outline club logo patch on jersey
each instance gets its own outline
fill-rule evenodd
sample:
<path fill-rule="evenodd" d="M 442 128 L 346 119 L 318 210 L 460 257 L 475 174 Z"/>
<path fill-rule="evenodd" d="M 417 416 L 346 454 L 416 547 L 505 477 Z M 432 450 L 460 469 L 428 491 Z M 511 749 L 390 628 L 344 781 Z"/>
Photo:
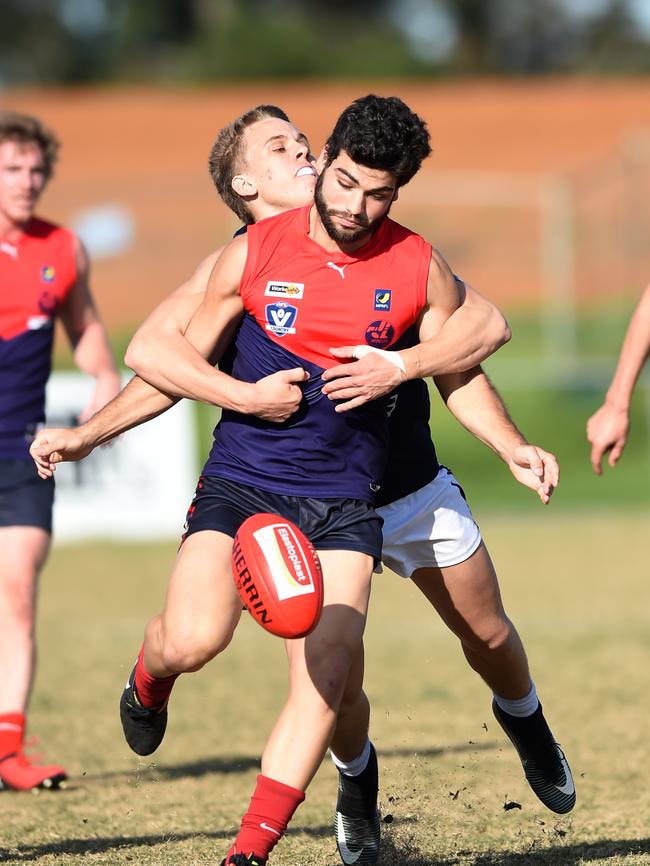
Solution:
<path fill-rule="evenodd" d="M 278 303 L 266 305 L 265 311 L 267 322 L 265 328 L 280 337 L 290 334 L 295 334 L 296 330 L 294 326 L 298 311 L 296 307 L 284 302 L 276 302 Z"/>
<path fill-rule="evenodd" d="M 374 310 L 379 311 L 390 311 L 391 307 L 391 290 L 385 289 L 374 289 Z"/>
<path fill-rule="evenodd" d="M 54 280 L 56 275 L 55 268 L 52 266 L 46 265 L 41 267 L 41 277 L 43 281 L 47 283 L 52 283 Z"/>
<path fill-rule="evenodd" d="M 394 329 L 390 322 L 383 320 L 376 320 L 368 325 L 365 332 L 365 339 L 367 344 L 380 348 L 382 348 L 390 344 L 394 335 Z"/>
<path fill-rule="evenodd" d="M 303 297 L 304 293 L 304 284 L 292 282 L 268 281 L 264 294 L 265 296 L 290 297 L 293 299 L 299 299 Z"/>

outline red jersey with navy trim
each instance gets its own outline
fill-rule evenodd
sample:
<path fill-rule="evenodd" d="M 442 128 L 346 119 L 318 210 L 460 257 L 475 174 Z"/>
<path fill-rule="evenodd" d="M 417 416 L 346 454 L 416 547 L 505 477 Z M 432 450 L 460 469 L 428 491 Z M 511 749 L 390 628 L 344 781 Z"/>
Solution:
<path fill-rule="evenodd" d="M 340 363 L 329 352 L 330 347 L 363 343 L 391 350 L 417 320 L 425 304 L 431 248 L 420 236 L 386 218 L 368 242 L 354 254 L 329 253 L 309 237 L 310 206 L 273 217 L 247 227 L 248 253 L 240 288 L 245 314 L 236 338 L 232 372 L 235 378 L 251 383 L 279 370 L 302 366 L 311 376 L 302 387 L 304 397 L 298 412 L 282 425 L 226 410 L 215 432 L 215 442 L 203 474 L 223 477 L 278 493 L 321 498 L 353 498 L 372 501 L 384 472 L 387 446 L 386 400 L 379 400 L 343 413 L 335 413 L 335 403 L 322 394 L 322 370 Z"/>
<path fill-rule="evenodd" d="M 28 449 L 36 427 L 44 421 L 45 388 L 51 369 L 54 319 L 75 283 L 77 276 L 74 235 L 66 229 L 34 217 L 28 224 L 16 242 L 0 241 L 0 457 L 28 457 Z"/>

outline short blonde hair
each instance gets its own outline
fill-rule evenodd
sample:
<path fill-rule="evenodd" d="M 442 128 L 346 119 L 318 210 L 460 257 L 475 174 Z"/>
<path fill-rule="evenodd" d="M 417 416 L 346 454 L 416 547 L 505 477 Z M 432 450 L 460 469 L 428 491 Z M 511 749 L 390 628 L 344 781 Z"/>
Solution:
<path fill-rule="evenodd" d="M 238 172 L 242 170 L 242 145 L 244 132 L 250 126 L 259 121 L 271 118 L 277 118 L 288 122 L 289 118 L 283 110 L 274 105 L 260 105 L 242 114 L 219 132 L 210 152 L 208 164 L 211 177 L 220 196 L 226 205 L 246 224 L 254 222 L 246 201 L 233 190 L 232 181 Z"/>

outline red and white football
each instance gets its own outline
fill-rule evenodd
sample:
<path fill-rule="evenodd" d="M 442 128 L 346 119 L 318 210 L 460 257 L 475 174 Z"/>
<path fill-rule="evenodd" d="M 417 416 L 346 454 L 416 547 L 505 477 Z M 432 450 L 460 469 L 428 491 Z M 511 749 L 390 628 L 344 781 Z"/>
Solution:
<path fill-rule="evenodd" d="M 233 576 L 242 601 L 255 620 L 270 633 L 285 638 L 298 638 L 309 634 L 319 621 L 323 605 L 323 579 L 319 558 L 310 541 L 296 525 L 276 514 L 260 513 L 248 518 L 240 527 L 234 538 L 232 561 Z"/>

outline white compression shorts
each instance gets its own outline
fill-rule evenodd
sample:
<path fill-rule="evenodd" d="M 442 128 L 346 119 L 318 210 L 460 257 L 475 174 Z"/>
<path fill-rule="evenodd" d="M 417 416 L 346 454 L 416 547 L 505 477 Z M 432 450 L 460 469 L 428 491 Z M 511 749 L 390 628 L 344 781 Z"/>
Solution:
<path fill-rule="evenodd" d="M 427 567 L 446 567 L 455 565 L 467 559 L 476 551 L 482 540 L 479 528 L 473 518 L 458 481 L 446 467 L 441 466 L 435 479 L 422 488 L 377 510 L 383 521 L 383 542 L 382 563 L 400 576 L 409 578 L 416 569 Z"/>

